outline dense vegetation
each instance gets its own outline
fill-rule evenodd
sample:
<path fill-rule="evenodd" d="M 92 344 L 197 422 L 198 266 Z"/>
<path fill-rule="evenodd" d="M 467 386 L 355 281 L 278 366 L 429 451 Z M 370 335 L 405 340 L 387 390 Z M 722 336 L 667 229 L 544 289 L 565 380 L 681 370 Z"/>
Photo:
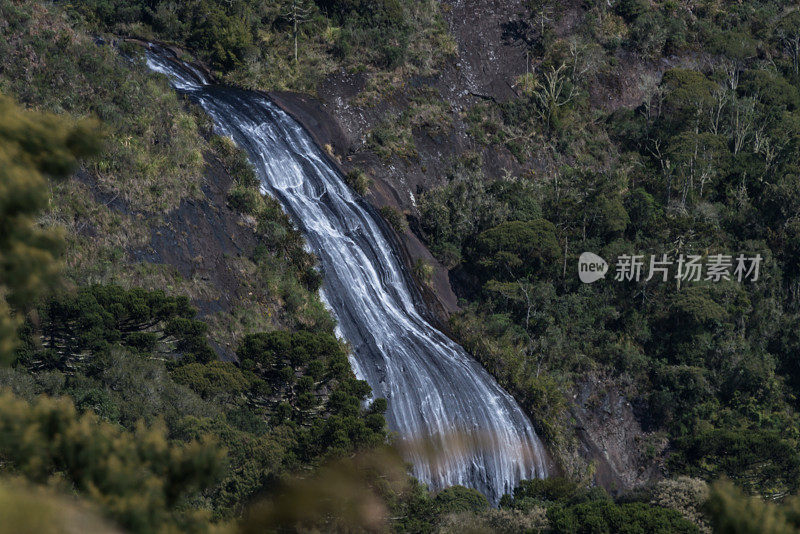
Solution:
<path fill-rule="evenodd" d="M 385 442 L 382 400 L 365 411 L 361 406 L 370 391 L 366 383 L 353 379 L 342 344 L 330 333 L 302 331 L 291 334 L 284 331 L 246 335 L 238 352 L 240 364 L 218 361 L 206 338 L 206 324 L 196 319 L 187 299 L 139 289 L 124 290 L 117 286 L 92 286 L 80 289 L 77 294 L 53 297 L 39 309 L 37 325 L 28 324 L 15 370 L 4 373 L 2 383 L 28 399 L 40 394 L 73 399 L 62 409 L 96 414 L 105 421 L 135 432 L 141 423 L 164 425 L 162 436 L 178 443 L 214 438 L 217 446 L 208 455 L 227 451 L 227 467 L 218 478 L 210 476 L 203 485 L 205 505 L 219 517 L 229 517 L 269 479 L 302 465 L 312 464 L 325 457 Z M 145 531 L 164 520 L 158 515 L 148 525 L 138 526 L 126 511 L 111 510 L 126 526 Z M 12 463 L 24 461 L 47 471 L 46 465 L 22 455 L 28 446 L 21 445 L 22 451 L 7 454 Z M 16 426 L 21 433 L 32 422 Z M 94 461 L 105 462 L 101 453 Z M 68 456 L 55 462 L 72 461 Z"/>
<path fill-rule="evenodd" d="M 95 27 L 121 35 L 155 38 L 183 44 L 208 61 L 212 67 L 231 81 L 250 87 L 287 88 L 310 90 L 326 75 L 343 65 L 353 71 L 368 70 L 380 75 L 376 89 L 399 74 L 432 74 L 441 62 L 441 56 L 455 53 L 454 45 L 440 17 L 438 3 L 433 1 L 385 0 L 367 2 L 362 0 L 288 0 L 272 2 L 205 0 L 178 3 L 162 1 L 93 0 L 76 4 L 73 8 Z"/>
<path fill-rule="evenodd" d="M 431 247 L 448 266 L 457 267 L 469 305 L 453 322 L 453 329 L 533 415 L 545 436 L 566 450 L 564 387 L 591 376 L 621 384 L 632 396 L 645 429 L 662 432 L 670 441 L 666 452 L 668 471 L 713 479 L 725 474 L 750 492 L 778 498 L 797 491 L 800 478 L 798 399 L 798 289 L 800 285 L 797 222 L 800 175 L 800 74 L 797 67 L 798 12 L 786 2 L 717 3 L 690 12 L 676 3 L 623 2 L 589 4 L 580 26 L 569 37 L 557 37 L 554 29 L 560 13 L 558 5 L 535 1 L 529 21 L 548 15 L 542 31 L 527 21 L 516 29 L 524 34 L 538 64 L 534 72 L 518 81 L 519 98 L 502 104 L 480 103 L 468 113 L 475 139 L 490 146 L 505 146 L 522 162 L 543 161 L 535 176 L 510 176 L 487 180 L 479 156 L 464 157 L 454 167 L 446 186 L 426 193 L 420 201 L 420 221 Z M 646 283 L 647 262 L 640 281 L 614 281 L 616 258 L 622 254 L 668 255 L 743 255 L 764 257 L 758 281 L 690 281 L 656 278 Z M 592 103 L 591 84 L 632 58 L 644 60 L 676 53 L 681 59 L 649 88 L 640 106 L 608 112 Z M 577 279 L 577 257 L 587 250 L 609 260 L 611 271 L 604 280 L 588 286 Z"/>
<path fill-rule="evenodd" d="M 516 82 L 517 98 L 503 103 L 483 100 L 464 114 L 476 147 L 508 150 L 528 172 L 489 178 L 477 150 L 455 160 L 445 186 L 421 195 L 419 225 L 433 253 L 456 274 L 465 310 L 452 318 L 452 330 L 527 410 L 561 461 L 572 451 L 567 392 L 586 377 L 625 388 L 645 429 L 666 438 L 668 448 L 643 451 L 664 460 L 670 479 L 616 498 L 583 484 L 586 473 L 563 461 L 569 478 L 524 482 L 495 509 L 476 491 L 456 486 L 433 495 L 413 480 L 387 443 L 384 399 L 371 400 L 368 385 L 354 378 L 332 319 L 315 294 L 321 283 L 315 259 L 276 201 L 262 196 L 242 152 L 210 132 L 206 119 L 138 63 L 135 47 L 115 48 L 89 38 L 87 31 L 174 41 L 191 49 L 227 81 L 248 87 L 309 89 L 336 69 L 368 73 L 367 100 L 403 77 L 433 74 L 455 47 L 434 1 L 399 0 L 126 2 L 102 0 L 60 5 L 0 0 L 0 90 L 27 106 L 80 119 L 24 111 L 0 96 L 0 361 L 15 365 L 0 368 L 0 531 L 45 530 L 73 518 L 137 532 L 296 529 L 420 532 L 794 532 L 800 528 L 798 432 L 800 288 L 800 12 L 786 1 L 704 3 L 691 9 L 678 2 L 585 1 L 568 36 L 559 21 L 572 6 L 534 0 L 505 33 L 534 57 L 534 71 Z M 208 162 L 218 163 L 234 180 L 226 201 L 258 235 L 252 255 L 234 260 L 255 281 L 230 314 L 198 314 L 193 303 L 214 290 L 201 280 L 187 280 L 159 265 L 133 261 L 130 249 L 146 243 L 155 220 L 187 199 L 199 199 Z M 765 259 L 757 282 L 614 282 L 613 261 L 620 254 L 760 254 Z M 401 115 L 378 124 L 365 143 L 382 159 L 415 158 L 414 129 L 438 139 L 454 126 L 437 92 L 417 87 Z M 650 68 L 665 56 L 675 56 L 674 66 L 642 87 L 643 103 L 633 108 L 599 106 L 591 90 L 633 60 Z M 592 251 L 613 262 L 606 280 L 584 286 L 575 274 L 577 255 Z M 410 228 L 404 214 L 389 207 L 381 212 L 399 233 Z M 362 194 L 369 188 L 368 174 L 356 168 L 347 179 Z M 66 284 L 57 284 L 62 249 Z M 80 158 L 98 152 L 71 178 Z"/>

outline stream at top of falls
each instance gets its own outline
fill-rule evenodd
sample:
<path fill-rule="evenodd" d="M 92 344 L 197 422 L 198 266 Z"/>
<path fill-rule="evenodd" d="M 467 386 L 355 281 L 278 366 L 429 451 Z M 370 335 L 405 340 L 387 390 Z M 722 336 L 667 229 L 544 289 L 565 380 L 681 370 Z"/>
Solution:
<path fill-rule="evenodd" d="M 544 448 L 527 417 L 515 401 L 474 358 L 426 320 L 414 287 L 375 211 L 355 196 L 306 131 L 291 117 L 262 94 L 211 84 L 197 69 L 173 59 L 168 52 L 152 46 L 147 52 L 147 65 L 153 70 L 167 75 L 175 89 L 188 95 L 210 115 L 219 133 L 228 136 L 247 153 L 262 184 L 263 191 L 275 197 L 300 227 L 312 251 L 318 256 L 324 281 L 324 297 L 338 322 L 340 333 L 352 346 L 351 362 L 357 377 L 368 382 L 375 397 L 388 399 L 386 419 L 390 429 L 409 445 L 402 449 L 412 468 L 412 474 L 434 490 L 458 484 L 477 489 L 496 505 L 503 493 L 510 493 L 520 480 L 547 476 Z"/>

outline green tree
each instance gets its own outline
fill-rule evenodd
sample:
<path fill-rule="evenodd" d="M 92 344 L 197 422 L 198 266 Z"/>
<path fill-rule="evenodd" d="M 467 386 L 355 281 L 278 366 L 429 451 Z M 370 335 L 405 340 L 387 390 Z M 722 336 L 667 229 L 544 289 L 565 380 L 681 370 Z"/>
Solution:
<path fill-rule="evenodd" d="M 167 296 L 163 291 L 147 291 L 140 288 L 127 289 L 114 285 L 94 285 L 78 289 L 77 293 L 55 296 L 39 307 L 41 338 L 31 323 L 27 328 L 25 338 L 27 342 L 19 355 L 25 365 L 38 369 L 53 368 L 62 370 L 71 368 L 88 354 L 106 353 L 115 343 L 143 352 L 179 355 L 182 362 L 198 361 L 207 362 L 216 357 L 206 338 L 207 324 L 194 318 L 196 311 L 189 303 L 188 298 Z"/>
<path fill-rule="evenodd" d="M 79 416 L 70 400 L 42 397 L 30 404 L 4 392 L 0 397 L 0 456 L 4 461 L 4 468 L 13 470 L 38 483 L 43 483 L 59 472 L 78 490 L 87 495 L 124 526 L 135 532 L 155 532 L 170 524 L 186 529 L 198 526 L 192 512 L 184 509 L 186 498 L 211 485 L 221 471 L 223 454 L 213 443 L 205 441 L 176 445 L 169 444 L 163 425 L 147 429 L 141 424 L 135 433 L 129 433 L 102 421 L 92 412 Z"/>
<path fill-rule="evenodd" d="M 504 279 L 556 272 L 560 264 L 561 250 L 556 234 L 555 228 L 550 222 L 542 219 L 527 221 L 512 221 L 504 223 L 478 234 L 472 254 L 486 278 L 493 277 Z"/>
<path fill-rule="evenodd" d="M 716 88 L 715 84 L 711 81 L 701 72 L 685 69 L 673 69 L 664 73 L 661 84 L 664 91 L 664 112 L 669 121 L 667 125 L 672 131 L 682 131 L 686 129 L 697 130 L 703 111 L 713 103 L 713 92 Z"/>
<path fill-rule="evenodd" d="M 253 45 L 253 34 L 247 23 L 247 18 L 241 13 L 227 13 L 222 4 L 212 1 L 202 1 L 195 4 L 191 13 L 192 21 L 192 30 L 187 40 L 188 44 L 196 48 L 208 51 L 212 63 L 216 68 L 227 69 L 239 67 L 247 49 Z"/>

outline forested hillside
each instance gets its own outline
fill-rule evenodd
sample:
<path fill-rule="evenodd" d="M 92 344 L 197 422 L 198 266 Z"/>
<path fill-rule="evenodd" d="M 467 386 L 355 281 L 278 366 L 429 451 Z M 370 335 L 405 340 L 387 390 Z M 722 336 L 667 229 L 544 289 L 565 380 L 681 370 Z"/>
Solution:
<path fill-rule="evenodd" d="M 76 3 L 0 0 L 0 414 L 0 511 L 2 532 L 118 531 L 677 532 L 797 532 L 800 518 L 800 8 L 788 0 L 688 2 L 670 0 L 441 2 L 427 0 L 143 1 L 94 0 Z M 408 476 L 384 424 L 385 402 L 354 376 L 333 319 L 320 300 L 317 261 L 275 199 L 263 196 L 243 152 L 213 132 L 208 118 L 143 65 L 141 49 L 126 37 L 169 43 L 229 84 L 266 91 L 291 90 L 318 97 L 319 116 L 344 133 L 324 148 L 348 173 L 348 183 L 376 207 L 398 235 L 413 274 L 431 302 L 449 299 L 448 329 L 522 405 L 547 444 L 562 476 L 524 482 L 495 509 L 478 492 L 458 486 L 433 494 Z M 712 257 L 762 257 L 758 279 L 690 279 L 643 280 L 615 280 L 617 257 Z M 607 277 L 589 285 L 578 279 L 578 257 L 588 250 L 610 262 Z"/>
<path fill-rule="evenodd" d="M 563 387 L 590 374 L 623 387 L 644 429 L 653 431 L 641 451 L 663 462 L 664 472 L 712 479 L 726 475 L 751 492 L 778 498 L 798 490 L 797 420 L 798 237 L 797 233 L 800 125 L 797 59 L 798 14 L 792 6 L 769 2 L 710 6 L 689 11 L 681 5 L 620 2 L 612 8 L 587 6 L 580 25 L 566 38 L 520 26 L 538 56 L 536 72 L 518 79 L 519 97 L 499 104 L 477 104 L 466 117 L 479 143 L 508 148 L 519 161 L 538 160 L 532 176 L 487 177 L 477 156 L 460 159 L 445 185 L 424 194 L 419 202 L 421 227 L 433 251 L 459 272 L 469 305 L 452 322 L 455 332 L 529 408 L 545 432 L 557 441 L 565 438 Z M 765 258 L 758 280 L 691 281 L 659 278 L 637 281 L 614 281 L 614 266 L 604 282 L 583 285 L 576 276 L 578 255 L 589 250 L 613 262 L 620 255 L 696 255 L 706 259 L 717 254 Z M 636 107 L 608 110 L 593 100 L 591 85 L 638 58 L 666 57 L 672 62 Z"/>

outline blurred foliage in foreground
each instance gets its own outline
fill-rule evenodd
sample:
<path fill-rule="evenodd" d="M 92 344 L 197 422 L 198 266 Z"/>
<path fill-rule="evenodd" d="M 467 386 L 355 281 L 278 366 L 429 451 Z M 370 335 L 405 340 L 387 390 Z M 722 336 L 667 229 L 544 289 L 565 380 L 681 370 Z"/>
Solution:
<path fill-rule="evenodd" d="M 65 177 L 77 167 L 77 158 L 93 153 L 96 148 L 96 139 L 88 133 L 94 126 L 87 123 L 74 125 L 54 115 L 24 113 L 9 99 L 0 95 L 0 363 L 8 363 L 16 344 L 16 330 L 25 312 L 46 287 L 52 284 L 58 268 L 57 260 L 61 249 L 60 235 L 56 232 L 44 230 L 35 225 L 35 218 L 47 204 L 49 197 L 46 176 Z"/>
<path fill-rule="evenodd" d="M 192 523 L 205 519 L 200 512 L 180 508 L 185 498 L 191 492 L 210 486 L 221 471 L 223 451 L 211 443 L 194 441 L 179 445 L 169 444 L 163 424 L 148 429 L 139 424 L 134 433 L 121 430 L 117 426 L 101 421 L 93 411 L 79 416 L 71 400 L 42 397 L 32 404 L 5 393 L 0 398 L 0 454 L 15 472 L 34 482 L 45 483 L 56 475 L 64 486 L 88 495 L 123 526 L 137 532 L 155 531 L 167 524 L 174 524 L 184 530 L 193 529 Z"/>

